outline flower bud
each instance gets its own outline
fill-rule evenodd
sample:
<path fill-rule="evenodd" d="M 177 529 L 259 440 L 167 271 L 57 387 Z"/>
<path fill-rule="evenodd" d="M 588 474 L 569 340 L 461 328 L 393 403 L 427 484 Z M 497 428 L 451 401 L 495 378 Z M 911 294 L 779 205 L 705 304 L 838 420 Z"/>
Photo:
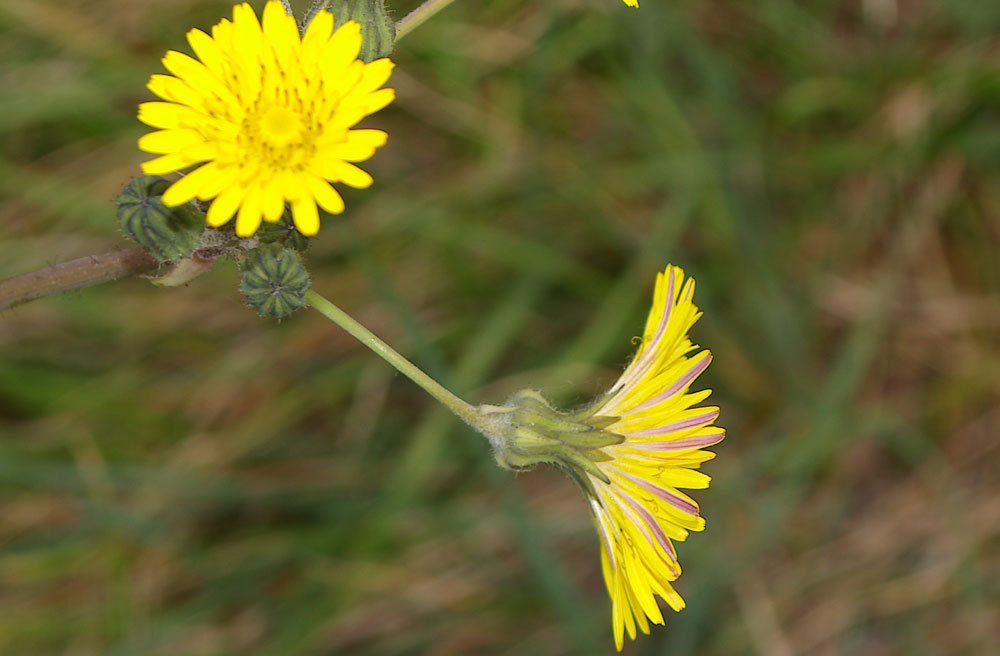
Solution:
<path fill-rule="evenodd" d="M 567 473 L 586 493 L 593 495 L 593 485 L 590 481 L 591 476 L 606 482 L 609 477 L 594 463 L 610 460 L 601 448 L 623 443 L 625 437 L 603 429 L 616 421 L 616 417 L 595 417 L 586 409 L 577 413 L 565 413 L 555 409 L 538 391 L 527 389 L 516 393 L 501 406 L 481 407 L 480 411 L 491 415 L 493 429 L 487 436 L 491 442 L 497 463 L 508 469 L 517 470 L 527 469 L 546 462 Z"/>
<path fill-rule="evenodd" d="M 309 244 L 309 238 L 300 233 L 292 219 L 290 212 L 287 208 L 279 221 L 275 223 L 264 222 L 256 234 L 261 244 L 274 243 L 286 246 L 300 252 L 304 252 Z"/>
<path fill-rule="evenodd" d="M 127 237 L 143 246 L 160 262 L 176 262 L 189 257 L 200 245 L 202 233 L 205 229 L 205 217 L 190 202 L 177 207 L 168 207 L 161 201 L 161 196 L 171 184 L 170 180 L 161 176 L 143 176 L 132 180 L 117 199 L 117 212 L 121 228 Z"/>
<path fill-rule="evenodd" d="M 249 252 L 242 264 L 242 280 L 240 288 L 250 306 L 262 316 L 281 318 L 289 315 L 306 304 L 305 295 L 310 286 L 310 280 L 299 253 L 289 248 L 273 243 L 263 245 Z"/>
<path fill-rule="evenodd" d="M 359 58 L 367 63 L 389 55 L 393 48 L 395 37 L 395 23 L 389 15 L 383 0 L 326 0 L 314 4 L 314 10 L 325 9 L 333 14 L 336 28 L 351 20 L 360 23 L 363 42 Z"/>

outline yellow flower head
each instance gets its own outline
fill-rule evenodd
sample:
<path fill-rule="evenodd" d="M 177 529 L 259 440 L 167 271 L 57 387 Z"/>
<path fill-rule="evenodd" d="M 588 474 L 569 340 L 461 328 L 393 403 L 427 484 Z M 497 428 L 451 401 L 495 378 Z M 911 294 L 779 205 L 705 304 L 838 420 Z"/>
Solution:
<path fill-rule="evenodd" d="M 710 477 L 696 470 L 716 454 L 702 449 L 721 442 L 725 431 L 713 424 L 719 413 L 717 407 L 693 407 L 710 396 L 710 390 L 689 393 L 690 384 L 707 368 L 712 356 L 692 343 L 687 333 L 701 314 L 692 301 L 695 283 L 679 267 L 669 266 L 657 278 L 653 304 L 637 354 L 622 375 L 604 396 L 583 410 L 572 414 L 558 412 L 538 393 L 528 389 L 517 394 L 503 406 L 483 407 L 494 418 L 496 429 L 487 434 L 493 444 L 497 460 L 503 465 L 518 470 L 544 462 L 562 469 L 585 491 L 602 543 L 602 571 L 612 603 L 612 621 L 616 646 L 621 651 L 625 631 L 634 640 L 637 628 L 647 634 L 650 623 L 663 624 L 663 617 L 655 597 L 660 596 L 674 611 L 684 608 L 684 602 L 670 584 L 682 573 L 672 542 L 686 540 L 689 531 L 700 531 L 706 527 L 696 502 L 679 489 L 708 488 Z"/>
<path fill-rule="evenodd" d="M 692 407 L 709 397 L 711 390 L 689 393 L 689 386 L 709 365 L 712 356 L 706 349 L 689 356 L 697 348 L 688 337 L 688 331 L 701 314 L 692 301 L 695 286 L 692 278 L 684 282 L 683 269 L 671 266 L 657 278 L 653 304 L 638 353 L 593 414 L 591 421 L 615 418 L 605 429 L 625 437 L 623 442 L 603 449 L 610 460 L 596 463 L 609 480 L 595 480 L 596 497 L 589 499 L 602 544 L 602 571 L 612 602 L 612 616 L 616 647 L 622 649 L 624 630 L 634 639 L 636 625 L 648 634 L 648 620 L 662 625 L 663 618 L 653 596 L 658 594 L 674 611 L 684 608 L 684 602 L 670 584 L 681 572 L 671 540 L 685 541 L 689 530 L 700 531 L 706 527 L 696 502 L 678 489 L 708 488 L 710 478 L 696 469 L 716 454 L 701 449 L 720 443 L 725 430 L 713 425 L 720 411 L 715 407 Z"/>
<path fill-rule="evenodd" d="M 164 174 L 197 166 L 166 190 L 162 202 L 175 207 L 196 198 L 211 202 L 206 222 L 216 228 L 236 217 L 236 234 L 244 238 L 255 233 L 262 221 L 277 222 L 290 202 L 295 225 L 303 235 L 315 235 L 320 227 L 317 205 L 333 215 L 344 211 L 343 199 L 330 183 L 341 183 L 358 189 L 372 185 L 372 176 L 351 163 L 367 160 L 388 138 L 382 130 L 350 129 L 365 117 L 385 107 L 395 98 L 393 89 L 383 89 L 394 65 L 386 58 L 366 64 L 357 58 L 363 41 L 358 23 L 347 22 L 334 31 L 334 17 L 327 11 L 318 12 L 301 38 L 294 19 L 285 13 L 279 0 L 268 1 L 260 22 L 248 3 L 234 6 L 233 21 L 223 20 L 212 28 L 211 36 L 195 28 L 186 35 L 197 58 L 169 50 L 162 62 L 171 75 L 152 75 L 148 88 L 166 102 L 147 102 L 139 105 L 139 120 L 158 130 L 139 138 L 140 149 L 160 156 L 143 164 L 145 174 Z"/>

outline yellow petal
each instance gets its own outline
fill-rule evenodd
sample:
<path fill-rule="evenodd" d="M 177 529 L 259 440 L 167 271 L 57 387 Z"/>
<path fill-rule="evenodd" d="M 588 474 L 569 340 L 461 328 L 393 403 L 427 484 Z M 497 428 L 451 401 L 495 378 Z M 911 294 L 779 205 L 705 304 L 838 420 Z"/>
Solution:
<path fill-rule="evenodd" d="M 373 184 L 373 180 L 372 176 L 363 170 L 349 163 L 341 162 L 338 168 L 340 171 L 340 179 L 344 184 L 357 189 L 364 189 L 369 187 Z"/>
<path fill-rule="evenodd" d="M 272 181 L 262 187 L 262 200 L 264 220 L 273 223 L 279 221 L 285 209 L 285 200 L 276 182 Z"/>
<path fill-rule="evenodd" d="M 341 95 L 354 85 L 361 75 L 363 68 L 363 63 L 357 60 L 362 41 L 359 24 L 353 21 L 348 21 L 336 30 L 333 35 L 320 50 L 319 59 L 325 85 L 329 90 Z"/>
<path fill-rule="evenodd" d="M 256 15 L 249 4 L 245 3 L 234 7 L 234 14 L 232 34 L 235 63 L 241 68 L 247 69 L 251 68 L 260 61 L 262 50 L 262 30 Z M 245 83 L 249 81 L 241 76 L 241 82 Z"/>
<path fill-rule="evenodd" d="M 303 62 L 310 64 L 317 63 L 322 47 L 330 38 L 334 25 L 334 20 L 332 15 L 329 11 L 323 10 L 314 15 L 302 40 Z"/>
<path fill-rule="evenodd" d="M 210 207 L 207 213 L 206 218 L 208 225 L 215 227 L 221 226 L 231 220 L 246 193 L 247 189 L 236 186 L 230 186 L 221 192 Z"/>
<path fill-rule="evenodd" d="M 234 166 L 220 166 L 217 162 L 213 164 L 215 168 L 215 175 L 209 178 L 204 179 L 203 183 L 197 193 L 197 197 L 201 200 L 206 201 L 215 197 L 223 191 L 236 183 L 238 176 L 239 169 Z"/>
<path fill-rule="evenodd" d="M 299 232 L 305 236 L 313 236 L 317 234 L 319 229 L 319 219 L 317 207 L 314 199 L 311 195 L 303 194 L 292 204 L 293 221 Z"/>
<path fill-rule="evenodd" d="M 192 164 L 177 154 L 167 154 L 155 159 L 142 163 L 141 166 L 143 173 L 147 175 L 162 175 L 177 171 L 191 165 Z"/>
<path fill-rule="evenodd" d="M 339 193 L 327 182 L 315 176 L 311 176 L 304 177 L 309 191 L 314 197 L 318 205 L 327 212 L 331 214 L 339 214 L 343 212 L 345 208 L 343 199 Z"/>
<path fill-rule="evenodd" d="M 332 64 L 336 60 L 343 60 L 349 62 L 357 59 L 362 45 L 361 26 L 355 21 L 347 21 L 336 29 L 324 48 L 324 58 L 330 58 L 326 63 Z"/>
<path fill-rule="evenodd" d="M 192 29 L 187 34 L 187 40 L 195 54 L 207 68 L 220 79 L 225 79 L 227 70 L 222 53 L 214 39 L 200 29 Z"/>
<path fill-rule="evenodd" d="M 213 27 L 211 37 L 222 55 L 228 58 L 232 56 L 233 42 L 233 26 L 231 21 L 224 19 Z"/>
<path fill-rule="evenodd" d="M 330 182 L 342 182 L 355 188 L 366 188 L 372 184 L 372 179 L 370 175 L 352 164 L 336 159 L 319 158 L 314 160 L 310 168 L 311 172 Z"/>
<path fill-rule="evenodd" d="M 155 154 L 175 153 L 181 151 L 190 146 L 203 143 L 203 138 L 196 131 L 185 129 L 162 130 L 146 134 L 138 139 L 138 147 L 143 151 Z"/>
<path fill-rule="evenodd" d="M 616 571 L 613 576 L 613 593 L 611 594 L 612 604 L 612 621 L 614 640 L 616 648 L 619 652 L 623 649 L 624 641 L 624 632 L 625 622 L 624 615 L 629 611 L 623 607 L 626 602 L 621 590 L 621 576 L 620 572 Z"/>
<path fill-rule="evenodd" d="M 621 597 L 622 601 L 622 613 L 624 621 L 624 627 L 630 638 L 634 640 L 636 636 L 636 629 L 634 615 L 634 610 L 631 604 L 628 589 L 629 583 L 623 573 L 618 579 L 618 588 L 615 595 Z M 623 567 L 622 572 L 626 571 Z"/>
<path fill-rule="evenodd" d="M 190 163 L 197 163 L 218 158 L 218 149 L 216 143 L 206 142 L 203 141 L 186 146 L 180 151 L 179 155 L 184 158 Z"/>
<path fill-rule="evenodd" d="M 328 121 L 324 127 L 325 130 L 334 133 L 338 131 L 345 131 L 358 123 L 367 115 L 365 106 L 361 104 L 345 104 L 338 107 L 336 112 Z"/>
<path fill-rule="evenodd" d="M 372 129 L 359 129 L 350 131 L 348 135 L 348 142 L 352 144 L 366 145 L 375 148 L 380 147 L 386 143 L 388 135 L 385 131 Z"/>
<path fill-rule="evenodd" d="M 175 207 L 185 203 L 196 197 L 201 187 L 213 177 L 218 175 L 217 169 L 214 164 L 208 163 L 183 176 L 169 187 L 162 197 L 163 203 L 170 207 Z"/>
<path fill-rule="evenodd" d="M 145 124 L 155 128 L 171 128 L 184 127 L 186 123 L 193 123 L 198 115 L 195 111 L 186 106 L 171 102 L 152 101 L 139 104 L 138 119 Z"/>
<path fill-rule="evenodd" d="M 382 58 L 365 65 L 362 76 L 357 85 L 356 90 L 361 93 L 369 93 L 377 89 L 387 82 L 394 67 L 394 63 L 387 58 Z"/>
<path fill-rule="evenodd" d="M 267 41 L 278 53 L 280 61 L 286 62 L 293 51 L 297 50 L 300 44 L 299 32 L 294 19 L 286 13 L 280 2 L 276 0 L 270 0 L 266 5 L 263 12 L 263 30 Z"/>
<path fill-rule="evenodd" d="M 184 81 L 172 76 L 156 74 L 151 76 L 147 88 L 161 98 L 200 110 L 204 110 L 204 100 L 202 94 L 192 88 Z"/>
<path fill-rule="evenodd" d="M 211 89 L 220 85 L 220 80 L 202 63 L 186 54 L 171 50 L 161 59 L 165 68 L 178 78 L 184 80 L 192 89 Z"/>
<path fill-rule="evenodd" d="M 260 225 L 262 218 L 262 210 L 260 190 L 259 186 L 254 185 L 247 192 L 240 205 L 236 220 L 235 233 L 238 237 L 248 237 L 253 235 L 257 230 Z"/>
<path fill-rule="evenodd" d="M 295 201 L 306 192 L 301 181 L 300 176 L 296 176 L 287 171 L 282 171 L 277 176 L 275 182 L 284 198 L 290 201 Z"/>
<path fill-rule="evenodd" d="M 395 98 L 395 89 L 381 89 L 370 94 L 364 99 L 363 104 L 365 115 L 370 115 L 382 109 L 391 103 Z"/>
<path fill-rule="evenodd" d="M 318 157 L 324 159 L 338 159 L 350 162 L 360 162 L 369 159 L 374 153 L 376 149 L 384 144 L 387 138 L 387 134 L 380 130 L 350 130 L 343 140 L 329 143 L 320 142 Z"/>
<path fill-rule="evenodd" d="M 349 162 L 361 162 L 370 158 L 374 154 L 375 149 L 368 146 L 343 143 L 325 147 L 320 154 L 324 159 L 337 159 Z"/>

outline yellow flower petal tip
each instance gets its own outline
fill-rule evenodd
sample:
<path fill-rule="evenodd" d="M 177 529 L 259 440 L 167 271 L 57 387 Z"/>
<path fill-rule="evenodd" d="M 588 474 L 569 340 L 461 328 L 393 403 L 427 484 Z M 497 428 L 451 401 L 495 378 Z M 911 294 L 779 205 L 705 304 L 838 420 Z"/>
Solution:
<path fill-rule="evenodd" d="M 483 431 L 492 443 L 498 463 L 513 470 L 549 462 L 568 474 L 585 494 L 600 538 L 602 572 L 612 603 L 612 626 L 616 648 L 622 650 L 625 632 L 634 640 L 637 630 L 648 633 L 650 624 L 665 623 L 656 596 L 677 612 L 685 603 L 671 585 L 682 573 L 673 542 L 685 540 L 690 531 L 701 531 L 706 527 L 696 502 L 680 490 L 707 488 L 711 479 L 697 469 L 716 454 L 703 450 L 723 441 L 725 431 L 714 424 L 720 410 L 699 405 L 711 391 L 690 392 L 691 385 L 710 363 L 712 355 L 691 342 L 688 333 L 701 314 L 693 302 L 694 284 L 679 267 L 669 266 L 657 277 L 653 302 L 636 355 L 620 377 L 605 394 L 585 409 L 568 414 L 554 409 L 542 395 L 532 390 L 522 390 L 501 406 L 480 406 L 493 427 Z"/>
<path fill-rule="evenodd" d="M 340 182 L 363 189 L 372 177 L 352 164 L 368 159 L 386 140 L 373 137 L 374 130 L 353 129 L 361 120 L 392 102 L 392 90 L 381 88 L 390 75 L 387 59 L 367 64 L 357 58 L 360 46 L 357 23 L 347 23 L 336 30 L 331 16 L 324 10 L 313 20 L 304 37 L 278 0 L 269 0 L 260 20 L 248 3 L 234 6 L 232 21 L 222 20 L 208 34 L 196 29 L 186 35 L 196 57 L 170 50 L 162 60 L 170 75 L 152 75 L 148 88 L 164 101 L 141 103 L 138 120 L 156 129 L 139 140 L 139 149 L 159 156 L 143 165 L 144 171 L 165 174 L 194 168 L 174 184 L 166 198 L 175 206 L 196 198 L 212 202 L 207 223 L 220 227 L 235 218 L 238 236 L 252 236 L 264 220 L 272 220 L 276 210 L 292 203 L 295 222 L 304 235 L 316 234 L 319 228 L 318 206 L 334 214 L 343 210 L 342 200 L 330 184 Z"/>

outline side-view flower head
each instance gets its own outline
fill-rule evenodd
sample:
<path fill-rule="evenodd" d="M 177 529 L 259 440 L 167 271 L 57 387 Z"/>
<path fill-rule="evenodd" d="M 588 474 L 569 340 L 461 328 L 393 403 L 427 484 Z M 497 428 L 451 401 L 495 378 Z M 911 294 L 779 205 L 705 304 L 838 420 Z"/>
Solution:
<path fill-rule="evenodd" d="M 706 527 L 696 502 L 679 489 L 708 488 L 710 478 L 697 469 L 716 454 L 702 449 L 721 442 L 725 431 L 713 424 L 719 413 L 717 407 L 695 407 L 710 395 L 710 390 L 690 392 L 689 387 L 711 362 L 711 354 L 691 343 L 687 333 L 701 314 L 693 303 L 694 283 L 679 267 L 669 266 L 657 278 L 653 303 L 638 351 L 620 378 L 603 396 L 582 410 L 571 414 L 557 411 L 536 391 L 524 389 L 503 405 L 491 408 L 498 427 L 489 434 L 499 464 L 517 470 L 549 462 L 569 475 L 585 492 L 602 544 L 602 571 L 612 603 L 612 622 L 616 646 L 621 651 L 626 631 L 634 640 L 637 628 L 648 634 L 650 622 L 662 625 L 664 621 L 656 596 L 678 612 L 685 604 L 671 584 L 682 573 L 672 542 L 686 540 L 689 531 L 701 531 Z"/>
<path fill-rule="evenodd" d="M 394 98 L 394 90 L 383 88 L 394 66 L 388 58 L 366 63 L 357 58 L 363 41 L 358 23 L 348 21 L 334 31 L 334 18 L 328 11 L 317 12 L 302 37 L 294 19 L 285 13 L 279 0 L 268 1 L 260 22 L 248 3 L 234 6 L 233 21 L 223 20 L 212 28 L 211 36 L 195 28 L 186 37 L 197 58 L 169 50 L 162 62 L 171 75 L 152 75 L 148 87 L 163 100 L 139 105 L 139 120 L 157 130 L 139 139 L 140 149 L 160 156 L 143 164 L 145 174 L 164 174 L 196 167 L 168 188 L 162 202 L 175 207 L 196 198 L 211 202 L 206 222 L 216 228 L 236 217 L 236 234 L 243 237 L 253 235 L 263 221 L 278 222 L 289 203 L 296 228 L 307 237 L 318 233 L 319 207 L 334 215 L 344 211 L 343 199 L 330 183 L 340 183 L 359 189 L 372 185 L 372 177 L 354 164 L 368 159 L 388 139 L 384 131 L 372 129 L 351 129 L 365 117 L 387 106 Z"/>

